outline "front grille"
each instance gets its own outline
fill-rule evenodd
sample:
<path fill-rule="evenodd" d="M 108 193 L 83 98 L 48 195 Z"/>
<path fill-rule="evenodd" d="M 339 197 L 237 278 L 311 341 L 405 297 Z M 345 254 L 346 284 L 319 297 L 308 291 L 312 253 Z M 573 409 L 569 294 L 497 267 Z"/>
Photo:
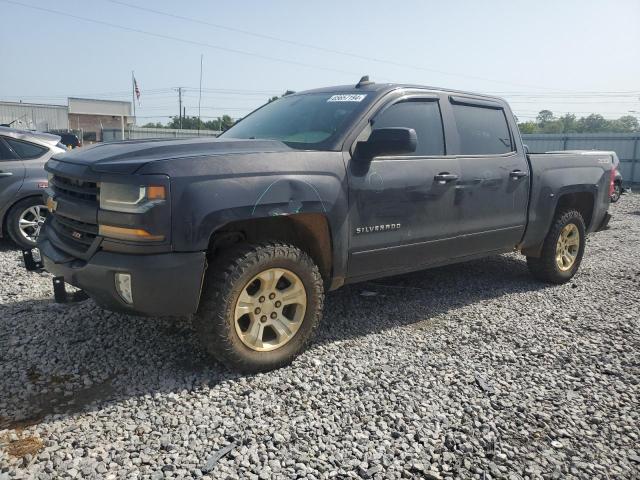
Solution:
<path fill-rule="evenodd" d="M 79 244 L 84 244 L 86 249 L 93 243 L 98 233 L 98 229 L 97 225 L 76 221 L 58 214 L 59 215 L 53 215 L 52 226 L 61 238 L 67 239 Z"/>
<path fill-rule="evenodd" d="M 98 200 L 99 189 L 96 182 L 85 181 L 69 177 L 63 177 L 58 175 L 54 175 L 50 182 L 50 186 L 55 193 L 61 196 L 74 198 L 96 203 Z"/>
<path fill-rule="evenodd" d="M 54 212 L 50 221 L 49 225 L 56 235 L 58 247 L 69 253 L 82 256 L 88 252 L 94 244 L 98 235 L 97 214 L 99 199 L 99 188 L 98 183 L 55 174 L 49 181 L 49 185 L 59 206 Z M 74 205 L 72 216 L 77 217 L 73 219 L 63 207 L 62 203 Z M 84 214 L 77 215 L 79 211 Z"/>

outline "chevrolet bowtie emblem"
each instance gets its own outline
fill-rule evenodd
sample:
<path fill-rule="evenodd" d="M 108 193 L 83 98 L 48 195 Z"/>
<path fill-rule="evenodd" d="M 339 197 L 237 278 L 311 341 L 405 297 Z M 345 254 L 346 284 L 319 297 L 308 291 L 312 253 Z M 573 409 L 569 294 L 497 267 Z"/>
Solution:
<path fill-rule="evenodd" d="M 47 199 L 46 204 L 48 210 L 52 213 L 57 209 L 57 202 L 53 197 L 49 196 Z"/>

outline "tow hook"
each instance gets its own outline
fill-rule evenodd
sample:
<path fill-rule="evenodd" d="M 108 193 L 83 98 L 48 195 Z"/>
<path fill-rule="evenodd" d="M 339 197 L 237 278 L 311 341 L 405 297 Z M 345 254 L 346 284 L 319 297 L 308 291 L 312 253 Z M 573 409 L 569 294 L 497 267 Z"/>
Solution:
<path fill-rule="evenodd" d="M 78 290 L 74 292 L 70 293 L 66 291 L 64 277 L 54 277 L 53 280 L 54 298 L 56 303 L 75 303 L 83 301 L 89 298 L 87 294 L 82 290 Z"/>
<path fill-rule="evenodd" d="M 54 298 L 56 303 L 74 303 L 83 301 L 89 298 L 87 294 L 83 290 L 79 290 L 70 293 L 66 291 L 64 276 L 53 277 L 53 284 Z M 44 271 L 44 265 L 40 257 L 35 257 L 32 249 L 26 249 L 22 251 L 25 267 L 29 271 L 40 272 Z"/>
<path fill-rule="evenodd" d="M 22 251 L 25 267 L 27 271 L 33 271 L 40 272 L 44 270 L 44 266 L 41 258 L 36 259 L 33 254 L 33 249 L 26 249 Z"/>

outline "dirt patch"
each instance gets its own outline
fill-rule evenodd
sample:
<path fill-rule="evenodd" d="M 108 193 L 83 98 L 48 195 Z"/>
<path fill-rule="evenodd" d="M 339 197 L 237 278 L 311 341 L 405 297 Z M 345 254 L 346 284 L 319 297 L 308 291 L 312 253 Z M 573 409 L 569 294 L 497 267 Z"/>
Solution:
<path fill-rule="evenodd" d="M 21 458 L 27 455 L 34 455 L 43 448 L 43 443 L 41 439 L 30 436 L 23 436 L 16 440 L 0 439 L 0 442 L 4 444 L 4 449 L 9 455 L 17 458 Z"/>

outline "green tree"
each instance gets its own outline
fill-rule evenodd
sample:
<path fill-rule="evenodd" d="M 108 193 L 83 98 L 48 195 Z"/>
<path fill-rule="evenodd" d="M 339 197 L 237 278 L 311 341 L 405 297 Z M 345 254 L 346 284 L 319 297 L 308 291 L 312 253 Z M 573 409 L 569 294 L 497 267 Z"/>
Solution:
<path fill-rule="evenodd" d="M 602 115 L 598 114 L 590 114 L 589 116 L 580 118 L 577 122 L 579 126 L 579 131 L 586 133 L 590 133 L 605 132 L 609 131 L 609 123 Z"/>
<path fill-rule="evenodd" d="M 190 129 L 194 130 L 201 129 L 215 130 L 220 131 L 220 130 L 224 131 L 231 127 L 236 122 L 228 115 L 223 115 L 222 117 L 204 122 L 196 116 L 191 116 L 183 117 L 181 123 L 179 117 L 175 116 L 168 125 L 167 128 L 179 129 L 182 123 L 182 129 Z"/>
<path fill-rule="evenodd" d="M 542 110 L 538 113 L 537 118 L 537 122 L 540 127 L 542 127 L 547 123 L 554 120 L 554 116 L 552 112 L 549 110 Z"/>
<path fill-rule="evenodd" d="M 573 133 L 578 132 L 578 126 L 575 114 L 566 114 L 558 119 L 561 124 L 562 124 L 562 128 L 561 133 Z"/>
<path fill-rule="evenodd" d="M 216 119 L 210 120 L 204 124 L 206 129 L 214 130 L 219 131 L 225 131 L 235 124 L 235 120 L 228 115 L 224 115 Z"/>
<path fill-rule="evenodd" d="M 640 124 L 638 120 L 635 116 L 629 115 L 625 115 L 616 120 L 612 120 L 612 130 L 623 133 L 631 133 L 640 132 Z"/>
<path fill-rule="evenodd" d="M 267 103 L 270 103 L 278 99 L 288 95 L 295 93 L 296 92 L 291 90 L 287 90 L 280 96 L 276 96 L 278 95 L 269 98 Z"/>
<path fill-rule="evenodd" d="M 521 134 L 530 134 L 537 133 L 538 128 L 536 123 L 532 121 L 528 121 L 528 122 L 519 123 L 518 126 L 520 130 Z"/>
<path fill-rule="evenodd" d="M 556 119 L 553 120 L 549 121 L 544 123 L 544 124 L 541 129 L 542 133 L 564 133 L 563 127 L 564 128 L 563 124 L 560 120 Z"/>
<path fill-rule="evenodd" d="M 166 128 L 166 125 L 165 125 L 160 122 L 152 123 L 154 122 L 150 122 L 142 126 L 144 128 Z"/>

